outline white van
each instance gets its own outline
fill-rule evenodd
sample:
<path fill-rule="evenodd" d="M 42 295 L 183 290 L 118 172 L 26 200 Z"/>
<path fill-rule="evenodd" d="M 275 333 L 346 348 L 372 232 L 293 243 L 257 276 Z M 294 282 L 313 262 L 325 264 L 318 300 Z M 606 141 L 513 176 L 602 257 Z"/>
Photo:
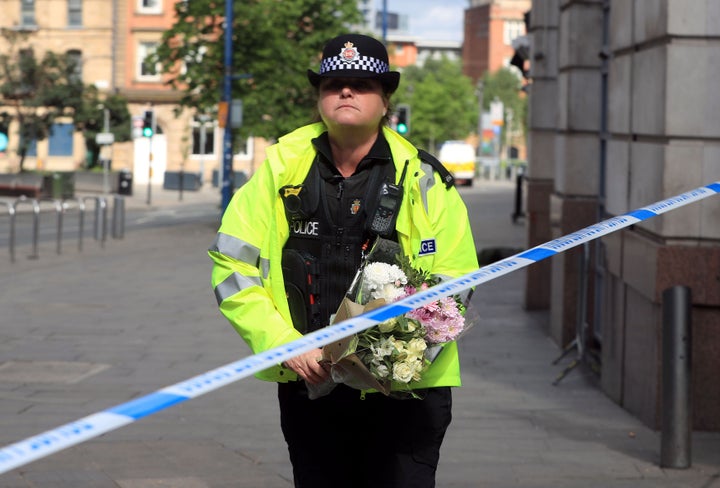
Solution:
<path fill-rule="evenodd" d="M 452 140 L 444 142 L 439 152 L 439 158 L 442 164 L 448 169 L 455 179 L 457 184 L 471 186 L 476 172 L 476 160 L 474 147 L 469 144 L 460 140 Z"/>

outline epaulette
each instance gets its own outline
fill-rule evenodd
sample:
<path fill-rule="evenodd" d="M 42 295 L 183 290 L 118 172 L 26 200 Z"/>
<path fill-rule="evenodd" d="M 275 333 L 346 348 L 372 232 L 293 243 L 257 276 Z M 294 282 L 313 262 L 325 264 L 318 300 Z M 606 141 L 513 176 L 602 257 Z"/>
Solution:
<path fill-rule="evenodd" d="M 454 186 L 454 178 L 452 175 L 436 157 L 424 150 L 418 148 L 418 155 L 421 160 L 426 163 L 430 164 L 433 168 L 436 171 L 440 174 L 441 178 L 444 182 L 447 189 L 448 189 Z"/>

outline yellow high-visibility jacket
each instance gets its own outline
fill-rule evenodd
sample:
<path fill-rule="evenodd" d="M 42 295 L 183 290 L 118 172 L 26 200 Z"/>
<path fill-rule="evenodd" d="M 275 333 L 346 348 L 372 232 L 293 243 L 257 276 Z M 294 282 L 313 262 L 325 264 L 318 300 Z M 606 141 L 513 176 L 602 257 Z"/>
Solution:
<path fill-rule="evenodd" d="M 302 184 L 317 153 L 311 141 L 326 130 L 322 122 L 302 127 L 284 136 L 267 149 L 267 158 L 250 180 L 235 193 L 224 214 L 215 241 L 208 252 L 213 261 L 212 284 L 220 309 L 255 354 L 298 339 L 303 335 L 293 327 L 286 297 L 281 264 L 282 249 L 289 236 L 289 227 L 279 189 L 284 186 Z M 478 262 L 465 205 L 454 187 L 447 188 L 433 168 L 419 159 L 417 149 L 393 130 L 384 127 L 384 134 L 392 153 L 398 179 L 407 159 L 409 163 L 404 184 L 404 195 L 397 219 L 396 228 L 400 246 L 415 266 L 441 277 L 457 277 L 477 269 Z M 436 386 L 461 386 L 457 344 L 448 343 L 420 381 L 412 384 L 412 389 Z M 297 379 L 295 372 L 278 365 L 256 374 L 259 379 L 283 382 Z"/>

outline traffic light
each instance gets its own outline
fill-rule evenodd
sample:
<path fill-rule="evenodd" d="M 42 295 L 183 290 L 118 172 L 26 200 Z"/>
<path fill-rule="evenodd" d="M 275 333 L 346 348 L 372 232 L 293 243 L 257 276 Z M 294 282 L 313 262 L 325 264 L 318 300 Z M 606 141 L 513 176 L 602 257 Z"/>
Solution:
<path fill-rule="evenodd" d="M 145 137 L 152 137 L 154 133 L 154 112 L 151 110 L 146 110 L 144 113 L 143 122 L 142 135 Z"/>
<path fill-rule="evenodd" d="M 404 136 L 408 135 L 410 131 L 410 106 L 406 104 L 401 104 L 397 106 L 396 113 L 396 129 L 398 133 Z"/>

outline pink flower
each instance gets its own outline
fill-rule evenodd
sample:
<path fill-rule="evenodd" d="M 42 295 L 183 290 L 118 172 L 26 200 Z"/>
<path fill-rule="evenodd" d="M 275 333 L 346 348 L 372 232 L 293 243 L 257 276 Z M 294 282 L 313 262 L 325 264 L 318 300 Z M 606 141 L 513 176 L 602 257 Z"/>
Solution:
<path fill-rule="evenodd" d="M 406 314 L 407 317 L 419 321 L 426 330 L 426 339 L 430 344 L 435 344 L 447 342 L 456 339 L 462 331 L 464 327 L 464 318 L 461 313 L 454 298 L 448 297 L 425 305 Z"/>

